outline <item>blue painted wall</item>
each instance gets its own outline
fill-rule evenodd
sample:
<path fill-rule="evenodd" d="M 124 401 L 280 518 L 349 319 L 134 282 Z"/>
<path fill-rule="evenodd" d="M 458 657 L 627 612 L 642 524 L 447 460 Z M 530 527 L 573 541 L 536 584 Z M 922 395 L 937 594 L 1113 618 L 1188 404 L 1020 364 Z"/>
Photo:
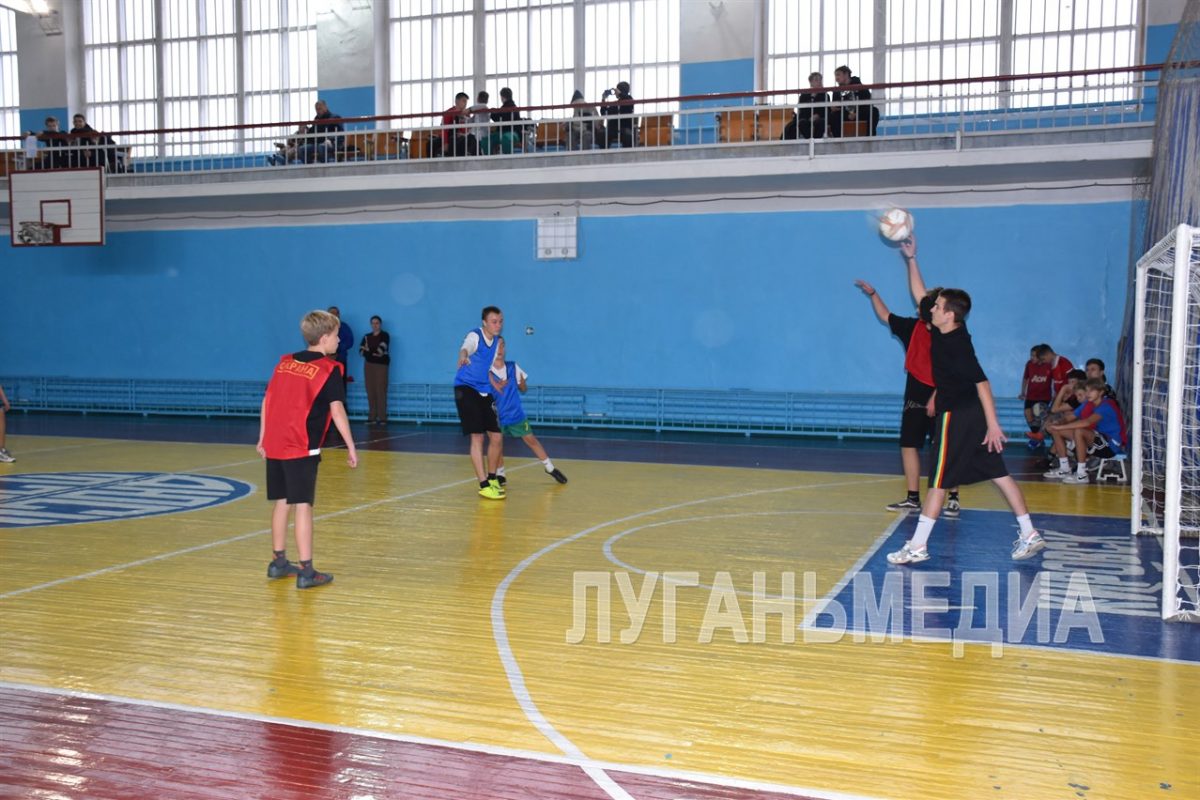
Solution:
<path fill-rule="evenodd" d="M 66 107 L 49 107 L 47 108 L 24 108 L 19 111 L 19 120 L 22 132 L 32 131 L 39 132 L 45 129 L 45 119 L 50 116 L 56 117 L 59 121 L 59 130 L 68 132 L 72 126 L 71 117 Z"/>
<path fill-rule="evenodd" d="M 754 87 L 754 58 L 680 64 L 680 94 L 685 95 L 752 91 Z M 715 114 L 688 114 L 680 117 L 681 127 L 678 136 L 680 142 L 687 144 L 711 143 L 717 140 Z M 683 109 L 746 104 L 750 101 L 723 100 L 708 102 L 685 102 L 680 105 Z"/>
<path fill-rule="evenodd" d="M 325 100 L 329 108 L 333 113 L 345 117 L 374 116 L 376 112 L 375 107 L 375 86 L 364 86 L 348 88 L 323 90 L 319 92 L 319 97 Z"/>
<path fill-rule="evenodd" d="M 263 379 L 280 353 L 302 347 L 296 323 L 305 310 L 336 304 L 360 336 L 371 314 L 380 314 L 393 338 L 395 382 L 451 382 L 458 346 L 486 303 L 503 307 L 511 353 L 538 383 L 600 387 L 747 388 L 765 390 L 895 392 L 902 390 L 901 347 L 873 317 L 868 300 L 852 285 L 858 276 L 872 281 L 895 310 L 911 314 L 901 258 L 878 238 L 863 211 L 584 218 L 579 225 L 580 259 L 541 263 L 534 258 L 534 221 L 478 221 L 110 234 L 105 248 L 11 249 L 5 255 L 5 313 L 0 322 L 0 374 L 130 378 Z M 1125 301 L 1130 203 L 927 209 L 917 211 L 922 263 L 929 283 L 966 287 L 976 300 L 970 323 L 983 362 L 1001 395 L 1015 394 L 1029 347 L 1046 340 L 1074 360 L 1097 355 L 1112 362 Z M 1070 284 L 1069 304 L 1055 290 Z"/>

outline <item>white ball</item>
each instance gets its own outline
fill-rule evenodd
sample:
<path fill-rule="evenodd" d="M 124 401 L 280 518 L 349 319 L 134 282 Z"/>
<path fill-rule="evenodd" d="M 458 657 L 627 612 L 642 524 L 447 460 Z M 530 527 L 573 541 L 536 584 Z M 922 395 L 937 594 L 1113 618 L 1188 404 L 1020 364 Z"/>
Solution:
<path fill-rule="evenodd" d="M 881 235 L 890 241 L 899 242 L 909 238 L 913 232 L 914 222 L 912 215 L 906 210 L 899 208 L 891 208 L 880 217 L 879 225 Z"/>

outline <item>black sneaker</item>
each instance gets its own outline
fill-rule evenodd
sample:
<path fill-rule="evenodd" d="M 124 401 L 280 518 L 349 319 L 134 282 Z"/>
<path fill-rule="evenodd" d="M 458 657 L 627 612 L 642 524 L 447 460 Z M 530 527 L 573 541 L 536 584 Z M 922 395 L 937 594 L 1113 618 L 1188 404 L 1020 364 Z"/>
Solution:
<path fill-rule="evenodd" d="M 919 510 L 921 507 L 920 501 L 912 498 L 905 498 L 904 500 L 886 505 L 887 511 L 900 512 L 911 510 Z"/>
<path fill-rule="evenodd" d="M 502 486 L 505 486 L 507 481 L 505 475 L 497 475 L 496 481 Z"/>
<path fill-rule="evenodd" d="M 557 468 L 552 469 L 554 470 L 548 472 L 547 474 L 554 478 L 558 483 L 562 484 L 566 484 L 568 481 L 567 477 Z"/>
<path fill-rule="evenodd" d="M 961 505 L 958 498 L 950 498 L 947 502 L 943 510 L 943 515 L 948 518 L 959 518 L 961 513 Z"/>
<path fill-rule="evenodd" d="M 302 571 L 297 574 L 297 578 L 296 585 L 298 589 L 304 589 L 318 587 L 332 582 L 334 577 L 332 574 L 322 573 L 312 569 L 311 574 L 306 574 Z"/>
<path fill-rule="evenodd" d="M 271 579 L 281 578 L 299 575 L 301 571 L 299 566 L 292 562 L 286 559 L 279 559 L 270 561 L 267 572 L 267 577 Z"/>

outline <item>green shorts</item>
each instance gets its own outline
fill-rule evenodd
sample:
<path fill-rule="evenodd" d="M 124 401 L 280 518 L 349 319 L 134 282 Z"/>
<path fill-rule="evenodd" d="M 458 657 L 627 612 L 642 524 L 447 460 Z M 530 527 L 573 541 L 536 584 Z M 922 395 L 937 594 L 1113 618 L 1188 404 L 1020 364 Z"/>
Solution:
<path fill-rule="evenodd" d="M 532 430 L 527 418 L 518 423 L 500 426 L 503 434 L 512 437 L 521 438 L 532 434 Z"/>

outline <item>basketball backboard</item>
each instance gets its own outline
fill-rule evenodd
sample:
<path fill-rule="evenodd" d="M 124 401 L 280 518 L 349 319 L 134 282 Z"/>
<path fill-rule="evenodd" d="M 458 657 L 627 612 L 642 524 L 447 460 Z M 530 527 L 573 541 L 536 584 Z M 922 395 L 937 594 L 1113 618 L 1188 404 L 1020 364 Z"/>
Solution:
<path fill-rule="evenodd" d="M 105 241 L 104 190 L 104 172 L 99 169 L 64 169 L 64 170 L 18 171 L 9 174 L 9 197 L 11 244 L 15 247 L 57 245 L 103 245 Z"/>

